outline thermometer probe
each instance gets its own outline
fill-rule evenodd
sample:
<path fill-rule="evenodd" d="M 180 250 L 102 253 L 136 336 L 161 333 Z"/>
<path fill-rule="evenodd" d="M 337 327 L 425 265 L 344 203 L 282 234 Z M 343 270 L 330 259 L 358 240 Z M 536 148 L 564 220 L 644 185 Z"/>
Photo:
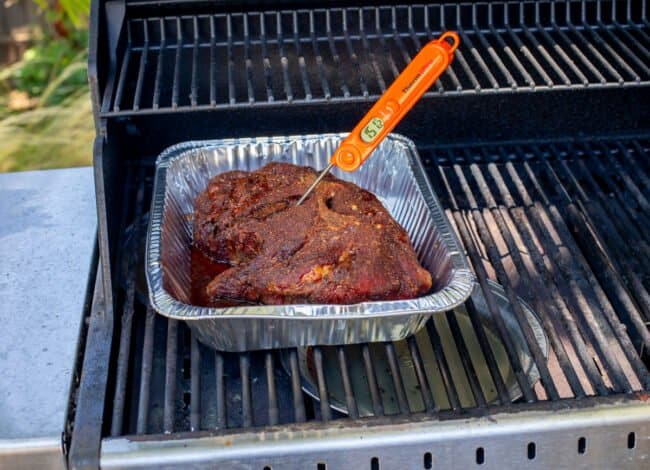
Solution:
<path fill-rule="evenodd" d="M 446 32 L 437 39 L 426 44 L 361 120 L 333 154 L 327 167 L 322 171 L 296 204 L 300 205 L 335 165 L 345 171 L 356 171 L 381 142 L 395 127 L 445 70 L 453 59 L 453 54 L 459 44 L 459 38 L 455 32 Z"/>

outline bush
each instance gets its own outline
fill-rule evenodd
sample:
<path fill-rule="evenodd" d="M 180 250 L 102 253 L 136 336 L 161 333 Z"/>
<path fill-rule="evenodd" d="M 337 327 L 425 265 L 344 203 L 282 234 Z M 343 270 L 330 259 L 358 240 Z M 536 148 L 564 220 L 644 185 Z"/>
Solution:
<path fill-rule="evenodd" d="M 39 98 L 38 105 L 55 105 L 70 97 L 83 93 L 87 88 L 87 31 L 83 30 L 74 31 L 66 38 L 43 40 L 33 47 L 26 51 L 22 60 L 0 72 L 0 79 L 3 83 L 5 92 L 14 90 L 26 93 L 31 98 Z"/>

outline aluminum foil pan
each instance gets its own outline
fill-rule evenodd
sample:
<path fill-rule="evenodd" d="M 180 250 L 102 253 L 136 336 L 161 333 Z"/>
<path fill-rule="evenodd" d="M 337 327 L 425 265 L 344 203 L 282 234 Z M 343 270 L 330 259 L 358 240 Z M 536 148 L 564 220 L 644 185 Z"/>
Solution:
<path fill-rule="evenodd" d="M 398 301 L 375 301 L 349 305 L 306 304 L 302 305 L 257 305 L 217 308 L 190 305 L 190 252 L 192 241 L 192 216 L 195 197 L 205 189 L 211 177 L 229 170 L 254 170 L 271 161 L 284 161 L 320 169 L 326 166 L 331 155 L 346 134 L 319 135 L 190 142 L 173 146 L 162 153 L 157 160 L 146 253 L 146 274 L 151 305 L 162 315 L 186 321 L 200 341 L 219 350 L 236 351 L 315 345 L 328 345 L 399 340 L 418 331 L 432 314 L 446 311 L 464 302 L 472 291 L 474 278 L 421 165 L 415 146 L 410 140 L 394 134 L 385 139 L 368 161 L 357 172 L 347 173 L 336 169 L 332 172 L 339 178 L 353 182 L 375 194 L 394 217 L 407 231 L 421 263 L 432 274 L 433 284 L 430 294 L 415 299 Z"/>

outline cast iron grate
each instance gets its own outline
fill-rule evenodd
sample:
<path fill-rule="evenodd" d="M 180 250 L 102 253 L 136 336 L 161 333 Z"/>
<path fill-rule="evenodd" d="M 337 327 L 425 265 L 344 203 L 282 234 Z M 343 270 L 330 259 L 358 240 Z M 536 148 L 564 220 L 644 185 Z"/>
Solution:
<path fill-rule="evenodd" d="M 126 45 L 109 77 L 101 111 L 101 116 L 110 116 L 209 109 L 233 109 L 238 107 L 358 101 L 372 101 L 382 93 L 423 44 L 449 29 L 458 31 L 462 40 L 453 64 L 436 83 L 428 95 L 554 90 L 645 85 L 650 84 L 650 27 L 646 14 L 646 2 L 621 1 L 553 1 L 510 3 L 502 2 L 274 11 L 132 18 L 126 23 Z"/>
<path fill-rule="evenodd" d="M 325 368 L 326 352 L 321 347 L 313 349 L 314 391 L 320 402 L 301 391 L 298 353 L 294 350 L 236 354 L 211 351 L 196 342 L 184 324 L 158 316 L 143 303 L 140 254 L 143 232 L 151 189 L 151 166 L 132 166 L 128 177 L 129 213 L 125 216 L 126 249 L 122 248 L 123 264 L 120 322 L 117 334 L 118 353 L 112 362 L 107 431 L 111 436 L 252 427 L 308 421 L 325 422 L 347 416 L 330 408 L 332 371 L 340 380 L 340 396 L 351 417 L 381 415 L 442 414 L 448 419 L 460 418 L 467 411 L 508 404 L 513 397 L 505 377 L 511 372 L 518 388 L 517 404 L 610 396 L 650 390 L 650 376 L 644 362 L 650 335 L 647 326 L 650 315 L 650 251 L 647 243 L 650 193 L 650 139 L 632 139 L 510 144 L 489 146 L 420 148 L 423 163 L 476 272 L 493 322 L 490 332 L 506 347 L 504 356 L 495 354 L 471 301 L 466 306 L 472 340 L 459 327 L 457 312 L 445 314 L 428 323 L 419 342 L 412 338 L 403 345 L 391 343 L 361 346 L 357 357 L 340 348 Z M 497 279 L 513 307 L 515 326 L 501 324 L 496 298 L 488 292 L 488 279 Z M 524 299 L 537 314 L 548 341 L 548 353 L 537 339 L 535 327 L 516 298 Z M 515 329 L 524 339 L 527 359 L 533 362 L 539 381 L 530 381 L 528 369 L 513 345 Z M 365 399 L 354 388 L 354 366 L 365 371 Z M 475 345 L 483 360 L 479 364 L 467 350 Z M 378 371 L 378 353 L 388 366 Z M 391 388 L 393 400 L 386 400 L 385 388 Z M 411 363 L 406 377 L 404 355 Z M 371 411 L 362 412 L 364 399 Z M 410 381 L 417 385 L 413 388 L 404 385 Z"/>

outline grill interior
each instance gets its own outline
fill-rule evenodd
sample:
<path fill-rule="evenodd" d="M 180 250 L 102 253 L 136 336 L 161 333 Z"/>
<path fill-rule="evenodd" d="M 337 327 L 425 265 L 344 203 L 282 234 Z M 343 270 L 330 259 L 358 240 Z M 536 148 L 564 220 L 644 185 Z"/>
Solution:
<path fill-rule="evenodd" d="M 461 38 L 455 61 L 429 92 L 429 96 L 442 93 L 453 95 L 539 90 L 560 90 L 648 84 L 650 80 L 649 41 L 644 2 L 541 2 L 483 3 L 325 9 L 134 17 L 126 23 L 126 44 L 113 79 L 109 80 L 101 109 L 101 116 L 117 116 L 271 105 L 368 101 L 381 95 L 422 45 L 448 29 L 457 30 Z"/>
<path fill-rule="evenodd" d="M 327 362 L 340 377 L 345 390 L 335 392 L 345 399 L 351 418 L 357 418 L 362 393 L 351 385 L 350 362 L 362 359 L 366 372 L 366 392 L 372 400 L 371 416 L 434 414 L 449 419 L 464 416 L 457 411 L 483 409 L 511 403 L 503 371 L 512 371 L 521 394 L 514 404 L 609 396 L 650 389 L 650 376 L 644 363 L 648 337 L 649 306 L 648 217 L 650 142 L 646 137 L 453 147 L 431 146 L 419 148 L 426 170 L 468 255 L 486 297 L 491 323 L 490 331 L 506 348 L 506 357 L 498 364 L 481 319 L 471 301 L 465 306 L 471 322 L 470 334 L 460 332 L 457 313 L 447 313 L 428 323 L 424 342 L 411 339 L 404 344 L 362 345 L 360 359 L 338 349 L 338 363 Z M 158 316 L 143 302 L 140 252 L 146 223 L 153 166 L 139 163 L 128 166 L 124 222 L 125 246 L 122 250 L 121 319 L 117 334 L 117 353 L 112 364 L 115 379 L 109 392 L 110 418 L 106 433 L 113 436 L 220 429 L 236 429 L 309 421 L 324 422 L 348 417 L 332 409 L 321 348 L 313 348 L 313 366 L 317 401 L 302 391 L 296 350 L 241 353 L 215 353 L 196 342 L 184 324 Z M 497 280 L 504 288 L 540 379 L 532 384 L 513 345 L 513 329 L 505 327 L 494 298 L 486 289 L 489 279 Z M 548 338 L 548 359 L 535 337 L 534 328 L 516 298 L 520 297 L 535 311 Z M 397 350 L 406 348 L 411 367 L 398 358 Z M 416 382 L 418 398 L 404 388 L 407 381 Z M 480 355 L 465 354 L 471 344 L 477 343 Z M 479 369 L 488 371 L 487 379 L 479 377 Z M 429 366 L 423 363 L 427 354 L 433 358 Z M 488 393 L 495 393 L 495 400 L 485 400 Z"/>
<path fill-rule="evenodd" d="M 412 5 L 260 10 L 260 5 L 200 1 L 131 0 L 93 3 L 90 70 L 98 137 L 95 148 L 102 274 L 113 309 L 99 295 L 80 344 L 84 352 L 76 376 L 67 431 L 71 468 L 100 465 L 98 451 L 105 444 L 169 443 L 163 433 L 186 433 L 182 437 L 243 434 L 245 430 L 305 422 L 309 425 L 275 428 L 332 431 L 335 423 L 354 425 L 352 417 L 381 428 L 422 419 L 451 420 L 522 411 L 550 412 L 644 398 L 650 390 L 647 348 L 650 344 L 650 124 L 647 105 L 650 82 L 650 30 L 646 1 L 572 1 L 443 3 Z M 404 342 L 329 349 L 315 348 L 306 356 L 311 393 L 302 391 L 301 350 L 219 353 L 198 344 L 184 324 L 159 316 L 148 307 L 142 257 L 156 157 L 168 146 L 190 140 L 348 131 L 424 43 L 448 29 L 458 31 L 462 41 L 452 65 L 396 130 L 414 140 L 429 177 L 477 275 L 482 304 L 475 297 L 456 311 L 436 316 L 419 335 Z M 641 428 L 631 427 L 622 460 L 630 456 Z M 577 454 L 596 463 L 599 454 L 586 452 L 585 436 L 578 439 Z M 485 462 L 485 442 L 476 442 L 476 464 Z M 423 450 L 425 469 L 434 464 L 431 449 Z M 492 280 L 503 286 L 503 294 L 492 295 Z M 528 444 L 527 460 L 535 459 L 535 441 Z M 370 453 L 371 468 L 379 468 L 379 458 Z M 137 440 L 103 438 L 140 435 Z M 623 442 L 604 433 L 606 441 Z"/>

